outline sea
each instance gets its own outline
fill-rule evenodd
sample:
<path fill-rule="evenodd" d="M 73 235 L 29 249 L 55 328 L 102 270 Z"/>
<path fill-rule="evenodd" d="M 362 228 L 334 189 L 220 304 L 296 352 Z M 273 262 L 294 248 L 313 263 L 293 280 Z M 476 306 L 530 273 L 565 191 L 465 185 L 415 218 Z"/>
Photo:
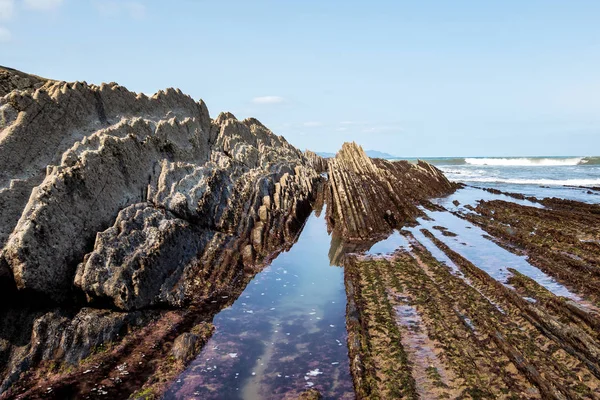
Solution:
<path fill-rule="evenodd" d="M 541 198 L 556 197 L 593 203 L 600 203 L 600 156 L 565 156 L 561 157 L 461 157 L 421 158 L 421 160 L 429 162 L 444 172 L 448 179 L 473 187 L 497 189 L 506 192 L 514 192 Z M 415 163 L 417 159 L 404 158 Z"/>

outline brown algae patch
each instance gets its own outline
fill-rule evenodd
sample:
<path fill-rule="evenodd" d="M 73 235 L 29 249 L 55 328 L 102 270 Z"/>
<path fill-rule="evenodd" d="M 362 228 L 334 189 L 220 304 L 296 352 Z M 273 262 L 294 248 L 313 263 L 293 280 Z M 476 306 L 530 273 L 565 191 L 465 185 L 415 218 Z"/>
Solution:
<path fill-rule="evenodd" d="M 571 299 L 557 296 L 531 278 L 512 269 L 506 270 L 510 286 L 499 281 L 456 252 L 427 230 L 413 230 L 418 236 L 403 232 L 410 244 L 410 251 L 400 249 L 388 257 L 350 257 L 345 266 L 348 307 L 347 320 L 351 369 L 358 398 L 454 398 L 461 397 L 484 398 L 592 398 L 600 396 L 598 357 L 600 353 L 597 315 L 588 312 Z M 430 241 L 445 257 L 440 263 L 420 241 Z"/>

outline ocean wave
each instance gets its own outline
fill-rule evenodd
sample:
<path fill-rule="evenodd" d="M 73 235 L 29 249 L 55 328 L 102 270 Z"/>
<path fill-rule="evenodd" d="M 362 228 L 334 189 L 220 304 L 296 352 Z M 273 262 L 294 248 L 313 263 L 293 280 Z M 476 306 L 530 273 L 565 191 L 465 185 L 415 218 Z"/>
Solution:
<path fill-rule="evenodd" d="M 589 165 L 600 165 L 600 157 L 516 157 L 494 158 L 493 157 L 485 158 L 469 157 L 471 158 L 436 158 L 426 159 L 424 160 L 435 165 L 442 165 L 459 166 L 463 165 L 484 166 L 546 166 L 566 166 Z"/>
<path fill-rule="evenodd" d="M 451 180 L 456 179 L 468 180 L 472 178 L 477 178 L 481 177 L 488 176 L 490 175 L 484 170 L 465 168 L 457 169 L 459 168 L 451 168 L 440 166 L 440 170 Z"/>
<path fill-rule="evenodd" d="M 475 175 L 473 176 L 481 175 L 485 175 L 489 173 L 489 171 L 484 169 L 465 168 L 464 166 L 445 166 L 441 165 L 443 166 L 439 166 L 439 169 L 446 174 Z"/>
<path fill-rule="evenodd" d="M 600 179 L 564 179 L 560 180 L 550 179 L 531 179 L 509 178 L 484 177 L 480 178 L 468 178 L 457 177 L 451 180 L 465 182 L 492 183 L 500 183 L 522 185 L 558 186 L 600 186 Z"/>
<path fill-rule="evenodd" d="M 465 163 L 470 165 L 487 166 L 572 166 L 579 165 L 584 159 L 584 157 L 577 157 L 575 158 L 465 158 Z"/>

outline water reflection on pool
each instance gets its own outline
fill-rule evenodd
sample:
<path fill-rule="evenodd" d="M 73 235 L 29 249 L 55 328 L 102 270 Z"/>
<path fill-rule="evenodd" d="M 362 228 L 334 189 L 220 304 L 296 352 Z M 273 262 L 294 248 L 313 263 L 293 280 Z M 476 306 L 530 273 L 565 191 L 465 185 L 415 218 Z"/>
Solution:
<path fill-rule="evenodd" d="M 345 315 L 346 299 L 342 268 L 329 266 L 328 254 L 330 241 L 324 218 L 313 214 L 309 218 L 298 241 L 289 252 L 282 254 L 253 279 L 234 304 L 217 315 L 214 320 L 215 332 L 200 354 L 178 378 L 165 395 L 165 399 L 283 399 L 294 398 L 304 390 L 313 387 L 321 391 L 325 399 L 354 399 L 346 343 Z"/>

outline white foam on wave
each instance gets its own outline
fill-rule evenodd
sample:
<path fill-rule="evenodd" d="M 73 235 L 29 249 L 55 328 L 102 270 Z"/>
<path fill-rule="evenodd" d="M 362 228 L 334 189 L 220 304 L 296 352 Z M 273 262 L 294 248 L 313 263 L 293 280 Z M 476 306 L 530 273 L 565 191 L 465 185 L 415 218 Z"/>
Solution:
<path fill-rule="evenodd" d="M 465 158 L 465 163 L 469 165 L 486 166 L 572 166 L 579 165 L 585 157 L 574 157 L 572 158 Z"/>
<path fill-rule="evenodd" d="M 475 169 L 463 166 L 461 167 L 450 167 L 440 166 L 439 169 L 445 174 L 449 177 L 453 177 L 455 176 L 460 177 L 464 179 L 476 177 L 484 176 L 490 172 L 483 169 Z"/>
<path fill-rule="evenodd" d="M 600 179 L 566 179 L 562 180 L 546 179 L 539 179 L 499 178 L 493 177 L 469 178 L 453 177 L 453 180 L 458 181 L 469 182 L 492 183 L 500 183 L 524 185 L 556 186 L 596 186 L 600 185 Z"/>

